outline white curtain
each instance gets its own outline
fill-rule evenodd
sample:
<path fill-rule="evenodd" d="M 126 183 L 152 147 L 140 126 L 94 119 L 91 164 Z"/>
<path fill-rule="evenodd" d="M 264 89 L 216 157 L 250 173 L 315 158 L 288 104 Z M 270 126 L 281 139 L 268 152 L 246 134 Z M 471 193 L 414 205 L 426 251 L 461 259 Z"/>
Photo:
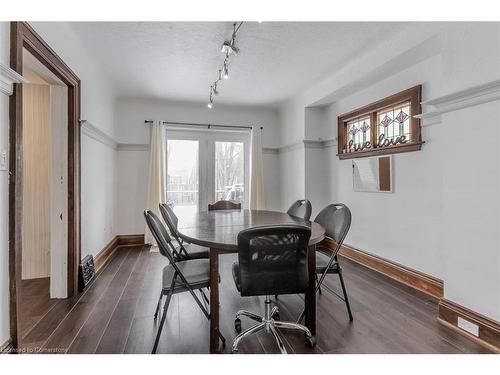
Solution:
<path fill-rule="evenodd" d="M 166 176 L 167 166 L 166 164 L 167 144 L 165 128 L 161 123 L 161 121 L 154 121 L 152 125 L 151 134 L 149 168 L 148 189 L 146 208 L 152 211 L 161 218 L 159 211 L 159 203 L 166 203 Z M 156 243 L 146 223 L 145 226 L 145 243 L 155 245 Z"/>
<path fill-rule="evenodd" d="M 260 210 L 264 208 L 263 185 L 263 171 L 262 148 L 262 130 L 258 127 L 253 127 L 251 133 L 251 145 L 250 168 L 250 209 Z"/>

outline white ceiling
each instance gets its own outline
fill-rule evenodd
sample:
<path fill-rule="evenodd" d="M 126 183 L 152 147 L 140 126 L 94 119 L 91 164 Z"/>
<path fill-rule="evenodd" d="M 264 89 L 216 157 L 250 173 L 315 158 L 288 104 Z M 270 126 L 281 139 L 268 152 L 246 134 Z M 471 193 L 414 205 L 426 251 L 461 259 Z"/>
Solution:
<path fill-rule="evenodd" d="M 138 97 L 207 102 L 210 85 L 215 79 L 224 56 L 220 51 L 223 40 L 231 38 L 232 22 L 75 22 L 70 24 L 89 52 L 95 56 L 113 83 L 118 97 Z M 220 95 L 215 98 L 215 103 L 272 106 L 287 99 L 320 80 L 323 76 L 340 68 L 385 37 L 402 29 L 405 24 L 377 22 L 368 23 L 356 22 L 245 22 L 239 30 L 236 43 L 241 53 L 230 60 L 230 79 L 224 80 L 219 87 Z"/>

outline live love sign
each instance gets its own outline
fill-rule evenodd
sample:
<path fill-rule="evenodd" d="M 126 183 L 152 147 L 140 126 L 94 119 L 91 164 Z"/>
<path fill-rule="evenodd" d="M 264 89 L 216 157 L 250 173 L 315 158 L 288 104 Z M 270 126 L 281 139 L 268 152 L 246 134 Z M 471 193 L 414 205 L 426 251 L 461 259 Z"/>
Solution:
<path fill-rule="evenodd" d="M 383 147 L 394 146 L 400 144 L 407 144 L 408 140 L 405 135 L 401 135 L 397 137 L 389 139 L 384 136 L 384 134 L 380 134 L 376 147 L 379 148 Z M 348 145 L 350 150 L 356 151 L 360 151 L 366 149 L 371 148 L 371 142 L 367 141 L 363 143 L 354 144 L 353 140 L 351 138 Z"/>

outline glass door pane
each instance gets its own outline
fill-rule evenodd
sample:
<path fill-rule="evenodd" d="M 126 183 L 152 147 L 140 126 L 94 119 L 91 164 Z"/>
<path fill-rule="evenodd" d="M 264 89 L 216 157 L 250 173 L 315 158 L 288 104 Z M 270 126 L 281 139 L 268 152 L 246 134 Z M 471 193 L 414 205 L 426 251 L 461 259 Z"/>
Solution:
<path fill-rule="evenodd" d="M 199 194 L 199 179 L 198 156 L 199 142 L 191 140 L 168 140 L 167 145 L 167 201 L 173 205 L 175 212 L 180 215 L 187 214 L 193 214 L 198 210 Z"/>
<path fill-rule="evenodd" d="M 243 205 L 245 196 L 244 187 L 244 142 L 215 142 L 215 201 L 222 200 L 231 200 L 239 202 Z"/>

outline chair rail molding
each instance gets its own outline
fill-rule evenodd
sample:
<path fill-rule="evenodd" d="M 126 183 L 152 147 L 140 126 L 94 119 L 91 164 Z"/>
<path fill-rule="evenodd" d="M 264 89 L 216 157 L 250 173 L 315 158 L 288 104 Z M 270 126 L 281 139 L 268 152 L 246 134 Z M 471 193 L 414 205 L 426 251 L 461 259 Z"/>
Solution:
<path fill-rule="evenodd" d="M 150 145 L 148 144 L 132 144 L 122 143 L 118 143 L 117 146 L 117 151 L 149 151 L 150 149 Z"/>
<path fill-rule="evenodd" d="M 276 153 L 280 154 L 301 149 L 323 149 L 331 147 L 337 146 L 337 139 L 329 139 L 325 140 L 321 139 L 314 140 L 308 139 L 302 139 L 304 140 L 294 143 L 275 148 L 267 148 L 265 153 Z"/>
<path fill-rule="evenodd" d="M 500 100 L 500 79 L 471 87 L 425 101 L 421 103 L 426 109 L 422 114 L 416 115 L 413 117 L 423 120 L 422 126 L 428 126 L 440 123 L 442 114 L 498 100 Z"/>
<path fill-rule="evenodd" d="M 21 75 L 12 69 L 0 63 L 0 92 L 8 96 L 12 95 L 13 91 L 13 85 L 16 83 L 26 83 L 30 82 Z"/>
<path fill-rule="evenodd" d="M 118 148 L 118 144 L 113 138 L 102 131 L 92 124 L 87 120 L 80 120 L 82 133 L 95 140 L 105 145 L 106 145 L 115 150 Z"/>
<path fill-rule="evenodd" d="M 309 140 L 305 139 L 303 140 L 304 146 L 304 148 L 308 149 L 322 149 L 337 146 L 337 140 L 335 139 L 331 139 L 325 140 L 321 139 L 315 140 Z"/>

